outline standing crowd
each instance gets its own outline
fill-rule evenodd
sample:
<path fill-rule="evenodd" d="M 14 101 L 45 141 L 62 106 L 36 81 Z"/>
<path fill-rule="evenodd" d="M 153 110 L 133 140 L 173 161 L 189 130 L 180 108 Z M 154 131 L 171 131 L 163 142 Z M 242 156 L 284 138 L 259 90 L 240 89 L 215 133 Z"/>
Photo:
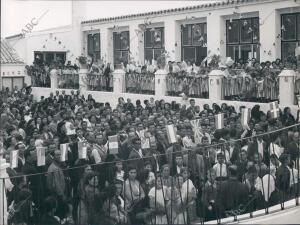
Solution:
<path fill-rule="evenodd" d="M 253 211 L 281 203 L 283 207 L 286 200 L 299 196 L 299 116 L 295 118 L 288 107 L 278 112 L 278 116 L 274 117 L 271 111 L 263 112 L 258 105 L 252 107 L 248 123 L 242 123 L 242 107 L 238 110 L 224 103 L 220 106 L 216 104 L 199 106 L 191 98 L 188 103 L 168 102 L 151 99 L 132 103 L 130 99 L 119 98 L 117 105 L 113 109 L 109 102 L 104 103 L 98 102 L 90 95 L 86 98 L 77 91 L 52 93 L 48 96 L 43 96 L 38 101 L 34 99 L 29 86 L 21 90 L 12 92 L 5 90 L 1 92 L 0 140 L 1 156 L 12 165 L 6 169 L 8 176 L 5 180 L 6 193 L 9 210 L 9 224 L 91 224 L 189 224 L 194 222 L 212 220 Z M 37 149 L 45 148 L 45 163 L 38 166 L 37 162 L 42 156 L 37 154 Z M 216 129 L 215 115 L 223 114 L 223 128 Z M 176 141 L 171 141 L 169 127 L 173 127 Z M 117 136 L 117 144 L 111 145 L 110 138 Z M 66 151 L 62 151 L 64 146 L 68 146 Z"/>

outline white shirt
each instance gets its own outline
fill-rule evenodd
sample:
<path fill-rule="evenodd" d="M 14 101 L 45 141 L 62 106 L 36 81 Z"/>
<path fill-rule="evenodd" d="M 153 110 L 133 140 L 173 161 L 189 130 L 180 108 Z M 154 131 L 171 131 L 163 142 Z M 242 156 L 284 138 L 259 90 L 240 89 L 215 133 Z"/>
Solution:
<path fill-rule="evenodd" d="M 119 173 L 117 170 L 116 175 L 116 179 L 123 181 L 124 181 L 124 172 L 122 169 Z"/>
<path fill-rule="evenodd" d="M 216 163 L 213 167 L 213 169 L 214 169 L 216 173 L 216 177 L 227 177 L 227 169 L 226 164 L 223 163 L 222 166 L 220 163 Z"/>
<path fill-rule="evenodd" d="M 264 155 L 263 146 L 263 141 L 259 142 L 261 141 L 257 140 L 258 146 L 258 152 L 261 156 L 263 159 Z"/>

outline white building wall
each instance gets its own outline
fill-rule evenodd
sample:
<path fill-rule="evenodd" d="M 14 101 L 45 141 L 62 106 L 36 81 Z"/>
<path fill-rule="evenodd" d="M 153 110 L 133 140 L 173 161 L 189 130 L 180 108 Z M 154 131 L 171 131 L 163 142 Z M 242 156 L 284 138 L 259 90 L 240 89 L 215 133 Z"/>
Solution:
<path fill-rule="evenodd" d="M 185 23 L 192 23 L 201 18 L 207 22 L 207 31 L 208 37 L 207 50 L 212 53 L 220 53 L 224 58 L 226 55 L 226 33 L 225 20 L 233 17 L 234 11 L 243 18 L 250 17 L 259 16 L 261 24 L 260 29 L 260 41 L 261 45 L 260 52 L 260 57 L 261 61 L 277 59 L 281 54 L 281 41 L 277 36 L 280 32 L 280 15 L 283 13 L 290 13 L 292 8 L 293 12 L 300 12 L 300 7 L 299 2 L 292 0 L 275 0 L 271 1 L 267 0 L 247 0 L 240 4 L 228 2 L 223 5 L 212 8 L 203 7 L 198 9 L 194 9 L 182 11 L 174 11 L 164 15 L 163 14 L 143 16 L 133 19 L 128 18 L 114 21 L 104 22 L 97 22 L 90 24 L 84 24 L 77 26 L 85 17 L 85 2 L 81 1 L 73 1 L 73 27 L 52 29 L 45 31 L 36 32 L 28 35 L 25 41 L 26 50 L 20 50 L 21 44 L 16 48 L 21 57 L 25 54 L 24 61 L 31 64 L 33 60 L 33 51 L 65 51 L 68 49 L 72 52 L 67 54 L 67 60 L 74 62 L 76 57 L 86 52 L 87 44 L 84 40 L 83 36 L 85 31 L 93 29 L 100 29 L 101 37 L 101 57 L 106 58 L 107 61 L 113 62 L 113 48 L 112 29 L 115 24 L 121 27 L 126 27 L 130 32 L 130 39 L 136 35 L 135 30 L 141 23 L 142 25 L 147 17 L 154 23 L 163 23 L 165 28 L 165 47 L 170 55 L 170 60 L 181 61 L 181 43 L 180 24 Z M 133 39 L 129 46 L 133 56 L 138 61 L 144 62 L 144 54 L 143 37 Z M 48 37 L 51 32 L 64 44 L 58 45 L 57 41 L 52 40 Z M 46 39 L 46 48 L 43 48 Z M 192 16 L 196 20 L 190 20 Z M 97 11 L 96 6 L 93 10 Z M 93 5 L 93 2 L 88 3 Z"/>

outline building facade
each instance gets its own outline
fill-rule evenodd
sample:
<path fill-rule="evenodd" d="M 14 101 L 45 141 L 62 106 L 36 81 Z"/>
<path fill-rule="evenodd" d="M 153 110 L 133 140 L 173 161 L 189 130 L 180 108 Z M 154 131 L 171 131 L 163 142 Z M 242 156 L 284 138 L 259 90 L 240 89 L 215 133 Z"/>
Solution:
<path fill-rule="evenodd" d="M 20 58 L 13 48 L 7 41 L 3 40 L 1 40 L 1 51 L 0 80 L 0 90 L 2 90 L 2 88 L 8 88 L 12 91 L 15 87 L 16 88 L 20 90 L 24 85 L 24 83 L 30 84 L 30 79 L 27 75 L 26 73 L 24 61 Z"/>
<path fill-rule="evenodd" d="M 192 63 L 200 63 L 207 56 L 214 54 L 220 54 L 221 56 L 244 61 L 255 57 L 261 61 L 273 61 L 279 58 L 284 59 L 295 54 L 295 48 L 299 45 L 300 35 L 300 0 L 225 0 L 225 1 L 195 6 L 150 12 L 110 18 L 104 18 L 92 20 L 86 20 L 86 3 L 82 1 L 72 1 L 72 25 L 68 26 L 31 33 L 26 37 L 19 40 L 16 49 L 23 53 L 26 63 L 32 63 L 36 55 L 40 54 L 47 63 L 53 59 L 73 62 L 80 54 L 89 55 L 95 59 L 116 64 L 132 60 L 144 65 L 145 60 L 188 61 Z M 17 38 L 7 38 L 13 43 Z M 25 45 L 26 50 L 22 49 Z"/>

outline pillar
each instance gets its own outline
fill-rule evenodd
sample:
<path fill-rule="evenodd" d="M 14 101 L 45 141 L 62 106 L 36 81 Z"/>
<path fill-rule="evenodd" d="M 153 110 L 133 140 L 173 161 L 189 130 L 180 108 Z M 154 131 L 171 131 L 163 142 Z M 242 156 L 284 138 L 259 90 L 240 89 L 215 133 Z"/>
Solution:
<path fill-rule="evenodd" d="M 165 50 L 169 53 L 169 57 L 165 59 L 167 60 L 165 61 L 181 61 L 181 39 L 180 24 L 172 18 L 167 18 L 165 22 L 164 20 L 164 24 L 165 46 Z"/>
<path fill-rule="evenodd" d="M 225 19 L 216 12 L 212 14 L 207 16 L 207 49 L 208 55 L 212 55 L 217 54 L 217 55 L 226 56 L 226 24 Z"/>
<path fill-rule="evenodd" d="M 126 92 L 125 81 L 125 71 L 122 69 L 116 69 L 113 73 L 113 92 L 116 93 L 122 93 Z"/>
<path fill-rule="evenodd" d="M 87 91 L 88 89 L 88 84 L 87 77 L 88 69 L 86 68 L 81 68 L 78 73 L 79 77 L 79 87 L 80 93 L 83 93 Z"/>
<path fill-rule="evenodd" d="M 167 95 L 167 91 L 166 82 L 167 71 L 160 69 L 155 72 L 155 96 L 159 97 L 159 98 L 163 97 Z"/>
<path fill-rule="evenodd" d="M 68 57 L 68 60 L 75 61 L 76 58 L 82 54 L 80 53 L 84 53 L 85 51 L 86 46 L 83 46 L 83 35 L 81 23 L 83 21 L 86 19 L 87 11 L 86 4 L 88 4 L 84 1 L 72 1 L 72 29 L 70 37 L 72 37 L 72 43 L 76 43 L 76 47 L 73 48 L 72 51 L 73 56 Z"/>
<path fill-rule="evenodd" d="M 0 158 L 0 225 L 7 225 L 7 203 L 6 192 L 6 188 L 12 188 L 12 184 L 11 183 L 8 175 L 6 171 L 6 167 L 7 168 L 10 166 L 9 163 L 6 163 L 6 160 L 2 158 Z"/>
<path fill-rule="evenodd" d="M 222 100 L 224 96 L 223 91 L 223 82 L 224 72 L 220 70 L 212 70 L 209 74 L 209 99 L 212 100 Z"/>
<path fill-rule="evenodd" d="M 51 83 L 50 86 L 52 90 L 53 88 L 53 90 L 58 88 L 58 71 L 56 69 L 52 69 L 50 72 L 50 79 Z"/>
<path fill-rule="evenodd" d="M 129 27 L 130 44 L 130 56 L 133 60 L 141 65 L 145 64 L 144 63 L 144 32 L 142 32 L 138 24 L 134 23 L 135 24 L 130 24 Z M 139 30 L 140 32 L 138 32 Z"/>
<path fill-rule="evenodd" d="M 113 34 L 112 29 L 110 29 L 106 27 L 100 29 L 100 38 L 101 54 L 101 58 L 103 58 L 104 62 L 113 64 Z"/>
<path fill-rule="evenodd" d="M 279 78 L 279 98 L 280 104 L 289 105 L 293 105 L 294 103 L 294 79 L 296 75 L 295 71 L 291 70 L 284 70 L 280 73 Z"/>
<path fill-rule="evenodd" d="M 262 21 L 261 20 L 260 31 L 260 60 L 261 62 L 270 61 L 274 61 L 281 56 L 281 41 L 280 37 L 276 37 L 281 33 L 280 26 L 281 22 L 280 21 L 280 16 L 278 11 L 270 7 L 270 8 L 266 7 L 259 11 L 259 17 L 262 18 L 269 18 Z"/>

